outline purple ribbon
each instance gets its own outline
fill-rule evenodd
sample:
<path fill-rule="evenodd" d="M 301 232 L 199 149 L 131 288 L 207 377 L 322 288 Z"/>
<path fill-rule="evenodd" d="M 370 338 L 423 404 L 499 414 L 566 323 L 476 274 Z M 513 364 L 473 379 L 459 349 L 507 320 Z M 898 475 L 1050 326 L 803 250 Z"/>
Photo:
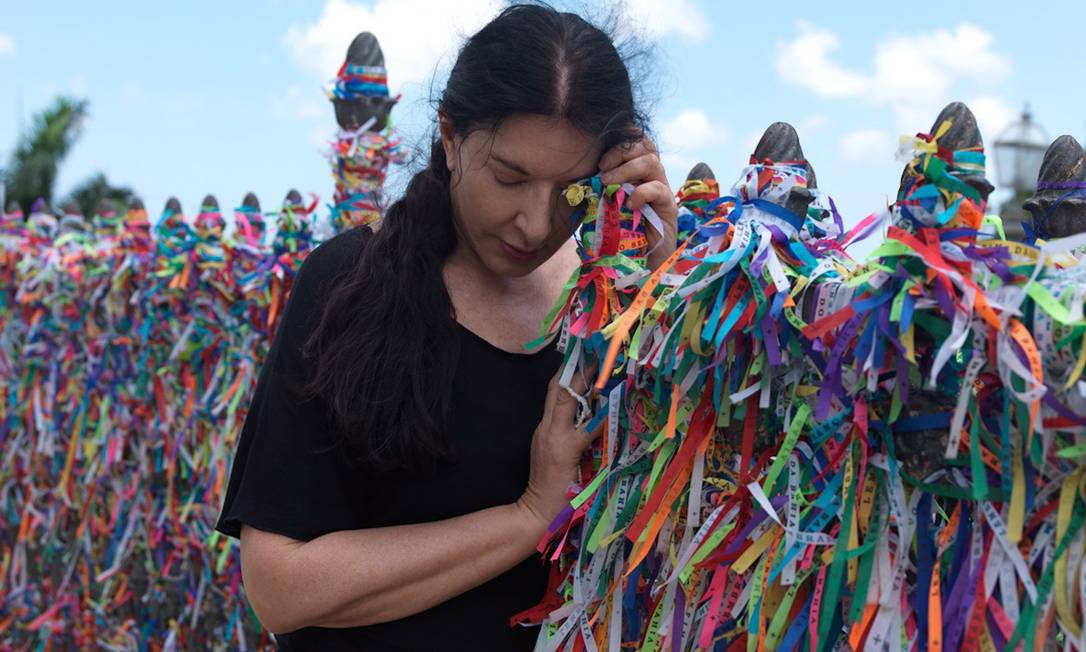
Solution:
<path fill-rule="evenodd" d="M 1044 403 L 1050 407 L 1062 417 L 1067 419 L 1073 423 L 1080 426 L 1086 426 L 1086 419 L 1075 413 L 1055 398 L 1052 391 L 1047 391 L 1043 397 Z"/>
<path fill-rule="evenodd" d="M 845 361 L 845 355 L 846 349 L 856 335 L 860 324 L 865 316 L 858 313 L 848 320 L 840 332 L 827 360 L 822 384 L 819 390 L 816 404 L 815 415 L 816 419 L 823 419 L 827 416 L 830 405 L 831 395 L 837 395 L 844 401 L 846 397 L 841 380 L 842 365 Z"/>
<path fill-rule="evenodd" d="M 672 627 L 671 648 L 672 652 L 681 652 L 681 648 L 683 640 L 681 633 L 683 630 L 683 623 L 685 612 L 685 604 L 686 594 L 682 589 L 675 592 L 675 605 L 672 620 Z"/>
<path fill-rule="evenodd" d="M 937 303 L 943 312 L 946 319 L 952 322 L 956 313 L 956 307 L 951 294 L 943 283 L 937 282 L 932 284 L 932 289 Z"/>
<path fill-rule="evenodd" d="M 834 222 L 839 230 L 838 239 L 842 238 L 846 233 L 844 226 L 842 217 L 839 212 L 831 196 L 829 200 L 830 207 Z"/>
<path fill-rule="evenodd" d="M 772 366 L 777 366 L 781 364 L 781 356 L 778 344 L 779 334 L 777 328 L 777 323 L 768 311 L 763 320 L 763 342 L 767 355 L 767 361 Z"/>
<path fill-rule="evenodd" d="M 768 517 L 768 514 L 760 508 L 753 512 L 750 520 L 726 549 L 723 554 L 726 556 L 736 553 L 744 544 L 752 531 L 763 521 Z M 775 510 L 779 510 L 788 500 L 790 496 L 780 495 L 768 499 Z"/>

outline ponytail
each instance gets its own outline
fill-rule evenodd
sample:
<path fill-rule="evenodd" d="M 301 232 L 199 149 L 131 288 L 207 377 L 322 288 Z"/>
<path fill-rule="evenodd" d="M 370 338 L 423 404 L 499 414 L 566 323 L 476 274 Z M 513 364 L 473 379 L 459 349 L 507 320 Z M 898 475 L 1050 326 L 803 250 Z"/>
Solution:
<path fill-rule="evenodd" d="M 401 467 L 437 457 L 444 453 L 443 430 L 450 407 L 449 393 L 459 356 L 454 310 L 442 277 L 443 262 L 456 245 L 450 198 L 450 175 L 441 141 L 433 140 L 428 166 L 411 179 L 402 198 L 390 206 L 379 229 L 368 239 L 350 273 L 332 291 L 318 325 L 305 348 L 316 364 L 309 386 L 311 392 L 326 398 L 341 444 L 353 460 L 380 468 Z"/>

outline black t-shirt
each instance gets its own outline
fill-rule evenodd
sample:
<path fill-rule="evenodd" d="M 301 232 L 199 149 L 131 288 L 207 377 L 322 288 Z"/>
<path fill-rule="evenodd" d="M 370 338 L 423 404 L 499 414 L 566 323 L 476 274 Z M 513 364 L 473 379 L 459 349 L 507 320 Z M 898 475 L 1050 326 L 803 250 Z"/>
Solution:
<path fill-rule="evenodd" d="M 360 470 L 346 461 L 336 444 L 324 401 L 301 398 L 308 368 L 300 350 L 319 318 L 329 286 L 347 270 L 370 235 L 369 229 L 355 229 L 333 238 L 312 252 L 301 268 L 263 369 L 242 430 L 217 530 L 238 538 L 242 523 L 299 540 L 310 540 L 330 532 L 436 521 L 516 501 L 527 484 L 531 437 L 542 415 L 547 383 L 561 362 L 553 347 L 534 354 L 517 354 L 498 349 L 462 326 L 458 328 L 461 352 L 452 391 L 452 408 L 446 434 L 449 456 L 431 472 Z M 483 585 L 418 614 L 396 621 L 349 629 L 307 628 L 278 637 L 281 649 L 313 651 L 346 650 L 529 650 L 535 641 L 537 628 L 509 627 L 509 617 L 538 603 L 546 588 L 546 568 L 537 554 Z"/>

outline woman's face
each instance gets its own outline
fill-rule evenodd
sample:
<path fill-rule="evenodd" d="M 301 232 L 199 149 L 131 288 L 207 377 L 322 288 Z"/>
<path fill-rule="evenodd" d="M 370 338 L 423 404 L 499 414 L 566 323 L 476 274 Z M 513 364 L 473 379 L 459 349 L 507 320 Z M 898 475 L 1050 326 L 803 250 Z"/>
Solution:
<path fill-rule="evenodd" d="M 497 130 L 476 130 L 461 138 L 443 118 L 441 125 L 441 136 L 452 178 L 451 195 L 459 248 L 472 255 L 489 271 L 501 277 L 521 277 L 530 273 L 553 255 L 571 236 L 573 229 L 570 221 L 573 210 L 561 196 L 561 191 L 569 184 L 597 173 L 602 147 L 589 135 L 576 129 L 568 121 L 536 115 L 518 114 L 506 119 Z"/>

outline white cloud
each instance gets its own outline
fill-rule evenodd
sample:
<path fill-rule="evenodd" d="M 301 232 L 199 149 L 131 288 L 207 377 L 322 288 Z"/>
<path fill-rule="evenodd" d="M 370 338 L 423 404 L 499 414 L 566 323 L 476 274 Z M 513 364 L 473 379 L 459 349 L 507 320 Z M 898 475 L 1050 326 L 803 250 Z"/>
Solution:
<path fill-rule="evenodd" d="M 973 112 L 986 144 L 989 148 L 1002 131 L 1008 127 L 1017 117 L 1017 112 L 1013 109 L 1001 98 L 989 95 L 974 98 L 966 102 Z"/>
<path fill-rule="evenodd" d="M 322 81 L 332 79 L 344 60 L 348 46 L 359 32 L 369 31 L 377 36 L 386 60 L 391 88 L 394 93 L 405 84 L 427 81 L 434 72 L 439 61 L 453 50 L 460 41 L 460 36 L 475 30 L 493 16 L 501 5 L 497 0 L 459 0 L 453 3 L 442 0 L 418 0 L 414 2 L 379 0 L 373 3 L 358 3 L 345 0 L 327 0 L 316 22 L 307 25 L 293 24 L 282 39 L 294 61 Z"/>
<path fill-rule="evenodd" d="M 697 161 L 699 153 L 723 144 L 729 139 L 728 129 L 711 121 L 704 111 L 697 109 L 687 109 L 674 116 L 660 127 L 659 145 L 660 157 L 670 176 L 681 173 L 683 177 Z"/>
<path fill-rule="evenodd" d="M 495 16 L 503 5 L 502 0 L 459 0 L 455 3 L 444 0 L 372 0 L 368 1 L 326 0 L 318 18 L 312 23 L 291 25 L 282 40 L 294 61 L 322 82 L 331 80 L 344 60 L 348 46 L 359 32 L 369 31 L 377 36 L 386 60 L 391 91 L 395 94 L 403 85 L 428 82 L 440 64 L 450 61 L 463 37 L 474 32 Z M 627 0 L 624 15 L 650 38 L 656 39 L 673 33 L 697 40 L 705 39 L 711 26 L 705 16 L 688 0 L 675 0 L 667 6 L 657 0 Z"/>
<path fill-rule="evenodd" d="M 871 85 L 868 78 L 845 68 L 832 60 L 829 55 L 840 47 L 840 39 L 831 31 L 815 27 L 804 21 L 797 21 L 797 28 L 800 33 L 799 37 L 789 43 L 778 42 L 775 63 L 779 75 L 785 80 L 828 97 L 850 97 L 863 93 Z"/>
<path fill-rule="evenodd" d="M 649 38 L 656 39 L 675 33 L 697 40 L 705 39 L 710 31 L 710 22 L 689 0 L 672 0 L 667 3 L 656 0 L 626 0 L 626 13 L 630 18 Z"/>
<path fill-rule="evenodd" d="M 900 104 L 894 107 L 894 114 L 896 118 L 896 125 L 898 130 L 901 134 L 911 136 L 917 133 L 927 133 L 942 107 L 931 104 L 911 103 L 909 104 Z"/>
<path fill-rule="evenodd" d="M 698 152 L 726 143 L 730 135 L 726 127 L 714 123 L 701 109 L 686 109 L 677 114 L 664 123 L 660 129 L 659 143 L 661 158 L 672 176 L 680 170 L 685 178 L 686 170 L 696 164 Z"/>
<path fill-rule="evenodd" d="M 873 83 L 875 96 L 885 102 L 903 102 L 930 103 L 944 101 L 960 80 L 975 80 L 988 83 L 1001 79 L 1010 71 L 1011 65 L 1006 57 L 992 50 L 993 38 L 990 32 L 968 24 L 960 25 L 951 33 L 943 30 L 906 37 L 892 38 L 877 45 Z"/>
<path fill-rule="evenodd" d="M 715 124 L 701 109 L 685 109 L 663 124 L 661 131 L 661 145 L 685 150 L 703 146 L 708 146 L 721 144 L 727 141 L 729 135 L 727 129 L 721 125 Z"/>
<path fill-rule="evenodd" d="M 867 72 L 845 66 L 835 60 L 832 54 L 841 47 L 840 38 L 833 32 L 799 20 L 797 24 L 798 36 L 790 42 L 777 42 L 775 65 L 781 79 L 826 98 L 855 98 L 876 106 L 893 106 L 900 129 L 909 131 L 926 130 L 941 107 L 953 99 L 962 86 L 971 83 L 990 84 L 1006 76 L 1012 67 L 1009 59 L 995 50 L 993 34 L 973 25 L 963 23 L 950 30 L 942 29 L 905 36 L 890 37 L 876 44 L 871 70 Z"/>
<path fill-rule="evenodd" d="M 840 149 L 843 156 L 847 159 L 853 161 L 892 161 L 894 156 L 895 148 L 894 142 L 890 135 L 884 131 L 879 129 L 866 128 L 853 131 L 844 135 L 840 141 Z"/>
<path fill-rule="evenodd" d="M 0 31 L 0 56 L 14 54 L 16 50 L 16 43 L 13 37 L 6 33 Z"/>

